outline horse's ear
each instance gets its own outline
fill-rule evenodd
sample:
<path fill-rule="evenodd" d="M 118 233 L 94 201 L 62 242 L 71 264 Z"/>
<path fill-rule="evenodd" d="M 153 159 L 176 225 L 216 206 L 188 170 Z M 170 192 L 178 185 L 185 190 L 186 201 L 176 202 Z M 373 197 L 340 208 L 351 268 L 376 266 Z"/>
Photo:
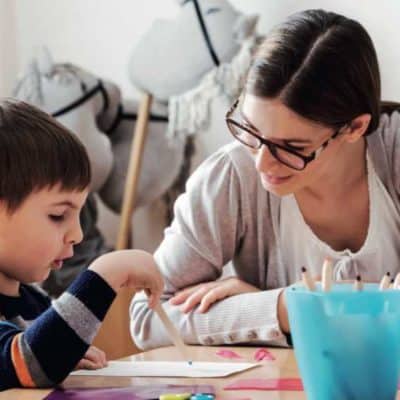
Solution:
<path fill-rule="evenodd" d="M 54 67 L 54 61 L 51 54 L 49 50 L 46 46 L 42 46 L 37 50 L 37 54 L 36 58 L 38 67 L 39 70 L 42 75 L 50 75 Z"/>
<path fill-rule="evenodd" d="M 238 19 L 235 24 L 234 28 L 235 36 L 239 42 L 253 35 L 255 32 L 259 17 L 258 15 L 243 15 L 238 18 Z"/>
<path fill-rule="evenodd" d="M 24 71 L 24 75 L 20 78 L 16 84 L 13 89 L 12 95 L 16 98 L 21 100 L 30 102 L 36 105 L 41 104 L 41 78 L 36 59 L 32 59 L 26 67 Z"/>

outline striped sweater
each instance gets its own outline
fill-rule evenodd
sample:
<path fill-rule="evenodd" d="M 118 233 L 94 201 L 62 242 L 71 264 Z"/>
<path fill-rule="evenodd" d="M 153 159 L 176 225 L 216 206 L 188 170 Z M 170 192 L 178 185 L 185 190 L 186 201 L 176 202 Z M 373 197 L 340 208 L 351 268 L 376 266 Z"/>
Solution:
<path fill-rule="evenodd" d="M 0 323 L 0 390 L 16 387 L 46 387 L 54 385 L 64 380 L 82 358 L 86 352 L 96 333 L 108 309 L 115 297 L 115 292 L 99 275 L 92 271 L 86 269 L 72 284 L 67 291 L 51 304 L 49 298 L 31 286 L 21 284 L 19 297 L 11 297 L 0 295 L 0 315 L 2 319 Z"/>

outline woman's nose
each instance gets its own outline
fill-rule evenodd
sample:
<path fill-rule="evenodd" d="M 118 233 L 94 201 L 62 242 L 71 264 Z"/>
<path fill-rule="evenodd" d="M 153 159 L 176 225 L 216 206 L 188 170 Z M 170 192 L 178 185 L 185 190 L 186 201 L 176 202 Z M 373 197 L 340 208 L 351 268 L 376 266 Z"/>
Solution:
<path fill-rule="evenodd" d="M 260 172 L 264 172 L 270 170 L 272 166 L 274 166 L 280 162 L 272 155 L 272 154 L 270 150 L 267 145 L 262 145 L 260 149 L 259 149 L 254 152 L 256 169 Z"/>

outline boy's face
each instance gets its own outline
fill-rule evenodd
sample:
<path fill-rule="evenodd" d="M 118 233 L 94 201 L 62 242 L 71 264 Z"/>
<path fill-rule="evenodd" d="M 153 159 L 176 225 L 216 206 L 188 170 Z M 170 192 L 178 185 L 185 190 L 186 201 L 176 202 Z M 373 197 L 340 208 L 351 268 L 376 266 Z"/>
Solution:
<path fill-rule="evenodd" d="M 30 194 L 16 211 L 10 214 L 0 200 L 0 293 L 3 286 L 8 284 L 40 282 L 47 278 L 51 269 L 57 269 L 61 268 L 63 261 L 73 255 L 73 245 L 79 243 L 83 237 L 80 225 L 79 214 L 88 194 L 86 190 L 79 192 L 71 192 L 61 191 L 58 185 L 50 189 L 44 189 Z"/>

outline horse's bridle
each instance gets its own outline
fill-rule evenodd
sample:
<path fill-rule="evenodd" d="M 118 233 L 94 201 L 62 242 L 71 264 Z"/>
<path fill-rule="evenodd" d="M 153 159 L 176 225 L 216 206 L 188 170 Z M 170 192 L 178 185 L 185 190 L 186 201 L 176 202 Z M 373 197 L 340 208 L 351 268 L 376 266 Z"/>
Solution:
<path fill-rule="evenodd" d="M 187 0 L 182 4 L 184 4 L 190 1 L 193 1 L 193 3 L 195 10 L 200 26 L 206 44 L 211 57 L 215 65 L 215 66 L 219 66 L 220 62 L 211 41 L 207 28 L 206 24 L 204 20 L 198 0 Z"/>
<path fill-rule="evenodd" d="M 109 105 L 109 100 L 108 95 L 101 80 L 98 80 L 98 82 L 93 88 L 86 92 L 85 86 L 81 82 L 81 86 L 84 93 L 81 97 L 64 107 L 57 111 L 50 114 L 54 117 L 58 117 L 70 111 L 84 103 L 95 95 L 99 92 L 102 94 L 103 101 L 103 105 L 102 112 L 106 111 Z"/>
<path fill-rule="evenodd" d="M 98 82 L 93 88 L 86 92 L 86 87 L 82 81 L 81 83 L 82 91 L 85 92 L 82 96 L 68 105 L 57 111 L 52 113 L 51 115 L 56 118 L 72 110 L 81 105 L 87 101 L 99 92 L 102 94 L 103 101 L 103 105 L 102 112 L 106 111 L 109 105 L 109 97 L 105 88 L 103 84 L 102 80 L 98 80 Z M 113 132 L 116 128 L 122 119 L 126 119 L 137 120 L 137 114 L 124 112 L 123 106 L 120 102 L 117 109 L 117 113 L 109 128 L 104 132 L 108 134 Z M 154 115 L 150 115 L 150 121 L 159 122 L 168 122 L 168 117 Z"/>

